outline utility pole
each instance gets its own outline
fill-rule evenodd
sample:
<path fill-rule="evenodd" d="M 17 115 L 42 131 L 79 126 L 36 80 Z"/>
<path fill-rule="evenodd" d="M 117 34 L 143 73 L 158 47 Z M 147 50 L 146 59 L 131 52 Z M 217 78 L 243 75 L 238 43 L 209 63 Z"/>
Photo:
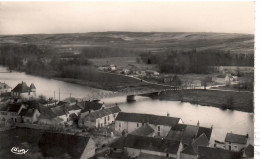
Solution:
<path fill-rule="evenodd" d="M 54 101 L 55 99 L 55 90 L 54 92 Z"/>
<path fill-rule="evenodd" d="M 60 87 L 59 89 L 59 102 L 60 100 Z"/>

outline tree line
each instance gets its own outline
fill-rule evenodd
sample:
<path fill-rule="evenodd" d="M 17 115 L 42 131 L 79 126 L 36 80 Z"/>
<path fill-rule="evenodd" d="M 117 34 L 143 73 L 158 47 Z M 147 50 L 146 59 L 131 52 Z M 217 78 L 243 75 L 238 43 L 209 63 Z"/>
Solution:
<path fill-rule="evenodd" d="M 197 73 L 201 74 L 210 73 L 214 70 L 212 66 L 254 66 L 254 54 L 233 54 L 228 51 L 212 50 L 198 51 L 195 49 L 193 49 L 189 51 L 185 51 L 169 50 L 164 52 L 158 53 L 149 53 L 141 54 L 141 59 L 148 64 L 158 64 L 161 72 L 170 73 L 178 73 L 182 74 L 189 73 Z"/>

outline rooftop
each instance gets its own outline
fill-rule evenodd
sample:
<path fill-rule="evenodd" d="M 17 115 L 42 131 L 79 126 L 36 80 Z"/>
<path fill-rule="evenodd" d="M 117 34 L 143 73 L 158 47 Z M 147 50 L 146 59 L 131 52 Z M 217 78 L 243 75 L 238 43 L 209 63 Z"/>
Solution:
<path fill-rule="evenodd" d="M 131 133 L 132 135 L 147 136 L 153 133 L 154 131 L 154 129 L 147 124 L 145 124 L 145 125 L 140 127 L 132 132 Z"/>
<path fill-rule="evenodd" d="M 13 104 L 9 104 L 1 108 L 0 111 L 4 111 L 13 112 L 19 113 L 18 112 L 22 106 L 22 104 L 20 103 L 11 103 Z"/>
<path fill-rule="evenodd" d="M 32 117 L 35 111 L 35 109 L 22 109 L 20 113 L 21 116 L 30 117 Z"/>
<path fill-rule="evenodd" d="M 18 84 L 12 91 L 14 92 L 25 93 L 31 91 L 31 88 L 24 82 L 22 82 Z"/>
<path fill-rule="evenodd" d="M 227 133 L 225 140 L 225 142 L 237 143 L 242 144 L 246 144 L 248 139 L 249 138 L 245 135 L 240 135 L 231 133 Z"/>
<path fill-rule="evenodd" d="M 240 158 L 239 153 L 235 152 L 222 149 L 216 148 L 205 147 L 199 146 L 198 150 L 199 156 L 199 158 L 197 159 L 236 159 Z"/>
<path fill-rule="evenodd" d="M 134 135 L 128 134 L 128 135 L 126 138 L 125 147 L 139 149 L 148 150 L 152 151 L 168 153 L 173 154 L 177 154 L 179 148 L 180 142 L 181 141 L 176 141 L 165 139 L 160 138 L 148 137 Z"/>
<path fill-rule="evenodd" d="M 113 106 L 115 107 L 112 107 L 104 109 L 98 110 L 90 113 L 85 117 L 93 118 L 91 119 L 96 119 L 101 118 L 108 115 L 120 112 L 122 110 L 117 106 Z"/>
<path fill-rule="evenodd" d="M 165 116 L 161 116 L 149 114 L 144 114 L 132 113 L 120 112 L 117 117 L 116 120 L 119 121 L 137 122 L 140 123 L 148 123 L 156 125 L 162 125 L 173 126 L 177 124 L 180 120 L 180 118 L 171 117 Z"/>
<path fill-rule="evenodd" d="M 61 155 L 65 153 L 67 153 L 73 158 L 80 158 L 91 137 L 79 136 L 74 135 L 57 133 L 49 132 L 44 132 L 42 135 L 38 144 L 41 151 L 44 155 L 45 156 L 51 157 L 55 157 Z"/>
<path fill-rule="evenodd" d="M 101 109 L 103 105 L 103 104 L 97 102 L 85 101 L 83 102 L 81 103 L 83 103 L 83 107 L 84 107 L 82 111 L 82 112 L 86 112 L 92 110 L 96 111 L 97 110 Z"/>

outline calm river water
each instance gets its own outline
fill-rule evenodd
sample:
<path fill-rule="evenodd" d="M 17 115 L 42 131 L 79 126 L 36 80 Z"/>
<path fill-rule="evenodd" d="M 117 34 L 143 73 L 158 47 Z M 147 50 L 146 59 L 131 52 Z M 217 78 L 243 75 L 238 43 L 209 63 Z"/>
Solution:
<path fill-rule="evenodd" d="M 164 115 L 170 112 L 170 116 L 176 117 L 180 117 L 186 124 L 195 124 L 199 121 L 201 126 L 210 127 L 213 125 L 212 141 L 217 140 L 224 141 L 226 133 L 232 131 L 233 133 L 244 134 L 248 133 L 250 138 L 250 142 L 253 143 L 253 137 L 254 127 L 253 125 L 254 117 L 252 114 L 238 111 L 232 111 L 226 110 L 224 111 L 218 108 L 203 106 L 196 105 L 188 103 L 183 103 L 176 101 L 168 101 L 154 100 L 147 97 L 136 97 L 136 102 L 132 103 L 126 103 L 126 97 L 117 97 L 113 98 L 101 99 L 107 104 L 111 104 L 118 103 L 122 111 L 131 112 Z M 23 81 L 28 84 L 34 83 L 37 89 L 37 93 L 38 95 L 42 94 L 48 97 L 54 97 L 54 90 L 56 93 L 56 99 L 58 99 L 58 91 L 60 87 L 61 93 L 61 99 L 63 99 L 70 96 L 70 92 L 73 97 L 85 97 L 93 93 L 101 92 L 105 90 L 103 90 L 60 81 L 39 77 L 34 76 L 23 73 L 15 72 L 10 73 L 0 73 L 0 82 L 5 82 L 12 87 L 15 87 L 19 82 Z M 4 72 L 7 70 L 3 67 L 0 67 L 0 72 Z"/>

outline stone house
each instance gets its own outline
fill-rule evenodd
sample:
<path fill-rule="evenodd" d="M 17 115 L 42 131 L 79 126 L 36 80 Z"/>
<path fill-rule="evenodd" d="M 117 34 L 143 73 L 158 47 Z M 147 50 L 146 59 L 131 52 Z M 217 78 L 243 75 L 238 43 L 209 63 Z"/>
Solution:
<path fill-rule="evenodd" d="M 109 125 L 114 122 L 118 114 L 121 110 L 118 106 L 114 106 L 114 107 L 107 108 L 99 110 L 92 112 L 91 112 L 85 116 L 80 118 L 78 123 L 79 127 L 83 127 L 96 128 L 103 127 Z"/>
<path fill-rule="evenodd" d="M 9 86 L 5 83 L 0 82 L 0 94 L 4 93 L 11 92 L 11 87 Z"/>
<path fill-rule="evenodd" d="M 146 124 L 153 128 L 156 134 L 155 136 L 161 137 L 165 137 L 168 133 L 170 131 L 171 127 L 179 123 L 183 123 L 181 119 L 179 118 L 172 117 L 168 116 L 161 116 L 149 114 L 128 113 L 125 112 L 120 112 L 117 117 L 115 121 L 115 131 L 118 133 L 122 134 L 126 133 L 130 133 L 142 126 L 143 126 Z"/>
<path fill-rule="evenodd" d="M 232 133 L 227 133 L 226 137 L 225 138 L 225 149 L 231 151 L 236 151 L 236 152 L 240 151 L 248 146 L 248 133 L 247 135 L 243 135 L 235 134 L 231 132 Z"/>
<path fill-rule="evenodd" d="M 73 135 L 69 134 L 56 133 L 52 132 L 44 132 L 41 137 L 38 143 L 38 145 L 44 157 L 48 158 L 49 156 L 50 158 L 59 156 L 60 157 L 65 154 L 69 155 L 71 158 L 76 159 L 88 159 L 94 156 L 95 154 L 95 150 L 96 148 L 94 140 L 90 137 Z"/>
<path fill-rule="evenodd" d="M 15 98 L 27 98 L 36 97 L 36 88 L 34 84 L 32 83 L 29 87 L 26 83 L 22 81 L 22 82 L 17 85 L 13 90 L 12 88 L 11 95 Z"/>
<path fill-rule="evenodd" d="M 12 104 L 8 104 L 0 109 L 0 120 L 1 122 L 5 122 L 9 120 L 12 120 L 14 122 L 18 122 L 20 118 L 20 112 L 24 109 L 26 109 L 26 106 L 24 104 L 20 103 L 14 103 Z"/>

